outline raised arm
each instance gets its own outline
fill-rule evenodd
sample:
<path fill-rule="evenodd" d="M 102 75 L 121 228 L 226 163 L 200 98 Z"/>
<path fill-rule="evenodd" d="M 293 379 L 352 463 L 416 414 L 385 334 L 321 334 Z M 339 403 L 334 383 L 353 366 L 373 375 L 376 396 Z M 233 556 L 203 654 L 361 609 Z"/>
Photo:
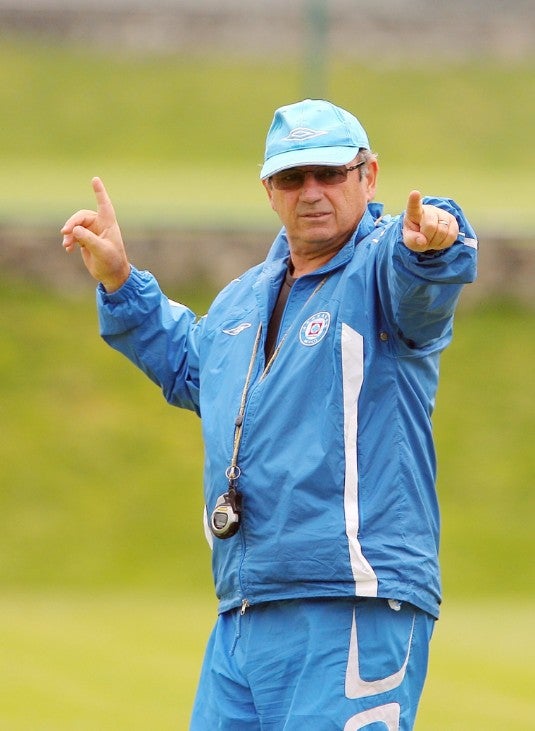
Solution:
<path fill-rule="evenodd" d="M 130 276 L 130 266 L 112 202 L 101 179 L 96 177 L 91 181 L 96 200 L 97 211 L 81 210 L 72 215 L 66 222 L 61 230 L 63 237 L 63 246 L 67 252 L 72 253 L 79 245 L 84 264 L 92 276 L 103 285 L 108 293 L 118 290 Z"/>

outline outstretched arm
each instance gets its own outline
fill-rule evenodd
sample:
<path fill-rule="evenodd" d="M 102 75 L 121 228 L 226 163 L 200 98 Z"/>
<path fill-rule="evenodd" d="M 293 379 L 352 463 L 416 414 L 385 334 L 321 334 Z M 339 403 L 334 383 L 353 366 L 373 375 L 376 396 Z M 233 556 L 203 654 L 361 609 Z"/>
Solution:
<path fill-rule="evenodd" d="M 458 239 L 459 227 L 456 219 L 452 214 L 436 206 L 423 204 L 421 195 L 419 191 L 414 190 L 409 195 L 403 222 L 403 241 L 406 247 L 415 252 L 422 253 L 430 250 L 436 251 L 448 248 Z"/>
<path fill-rule="evenodd" d="M 451 320 L 463 285 L 474 280 L 476 275 L 477 243 L 475 233 L 460 207 L 452 199 L 427 197 L 423 199 L 418 191 L 413 191 L 409 196 L 406 213 L 394 220 L 392 228 L 385 227 L 385 246 L 377 248 L 378 264 L 377 277 L 386 316 L 404 344 L 414 354 L 424 348 L 438 351 L 447 345 L 451 336 Z"/>
<path fill-rule="evenodd" d="M 114 292 L 122 286 L 130 275 L 130 266 L 113 206 L 105 187 L 100 178 L 96 177 L 91 182 L 96 199 L 97 211 L 81 210 L 72 215 L 66 222 L 61 231 L 63 235 L 63 246 L 67 252 L 72 253 L 79 245 L 84 263 L 91 275 L 102 284 L 108 293 Z"/>

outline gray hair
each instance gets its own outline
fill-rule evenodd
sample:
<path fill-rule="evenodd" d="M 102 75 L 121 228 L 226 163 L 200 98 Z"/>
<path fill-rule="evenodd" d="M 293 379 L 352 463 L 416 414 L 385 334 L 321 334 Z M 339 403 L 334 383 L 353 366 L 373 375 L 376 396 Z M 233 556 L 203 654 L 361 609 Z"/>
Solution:
<path fill-rule="evenodd" d="M 363 161 L 366 163 L 358 169 L 359 180 L 362 180 L 368 173 L 368 164 L 372 161 L 377 160 L 377 155 L 371 151 L 365 148 L 360 148 L 355 160 L 359 162 Z"/>

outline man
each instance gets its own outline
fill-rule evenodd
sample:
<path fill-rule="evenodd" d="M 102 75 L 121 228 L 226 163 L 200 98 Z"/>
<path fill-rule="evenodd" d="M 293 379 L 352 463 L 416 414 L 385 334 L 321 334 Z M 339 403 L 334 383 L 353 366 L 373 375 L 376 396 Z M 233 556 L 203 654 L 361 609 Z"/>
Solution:
<path fill-rule="evenodd" d="M 439 354 L 451 339 L 453 313 L 462 285 L 474 279 L 477 243 L 473 231 L 456 204 L 448 199 L 422 199 L 417 190 L 410 193 L 404 216 L 381 218 L 381 206 L 373 204 L 378 168 L 364 129 L 353 115 L 323 100 L 307 100 L 277 109 L 268 135 L 261 177 L 271 205 L 284 224 L 265 261 L 226 286 L 200 321 L 190 310 L 165 298 L 152 275 L 130 267 L 110 200 L 100 179 L 93 180 L 98 211 L 79 211 L 62 228 L 67 252 L 79 245 L 87 268 L 97 280 L 101 335 L 161 386 L 168 402 L 196 411 L 202 418 L 205 447 L 205 526 L 213 551 L 213 567 L 220 614 L 208 644 L 190 729 L 355 731 L 362 728 L 412 729 L 426 672 L 429 642 L 441 599 L 437 554 L 439 522 L 435 483 L 435 461 L 430 421 L 437 387 Z"/>

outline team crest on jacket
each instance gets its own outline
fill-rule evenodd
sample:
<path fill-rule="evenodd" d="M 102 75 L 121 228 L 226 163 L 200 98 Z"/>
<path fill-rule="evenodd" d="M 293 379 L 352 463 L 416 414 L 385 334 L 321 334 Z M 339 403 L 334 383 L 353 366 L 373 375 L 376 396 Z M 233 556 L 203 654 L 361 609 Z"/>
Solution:
<path fill-rule="evenodd" d="M 299 338 L 301 343 L 306 346 L 313 346 L 319 343 L 324 338 L 328 331 L 330 324 L 330 312 L 322 311 L 313 315 L 306 320 L 301 327 Z"/>

